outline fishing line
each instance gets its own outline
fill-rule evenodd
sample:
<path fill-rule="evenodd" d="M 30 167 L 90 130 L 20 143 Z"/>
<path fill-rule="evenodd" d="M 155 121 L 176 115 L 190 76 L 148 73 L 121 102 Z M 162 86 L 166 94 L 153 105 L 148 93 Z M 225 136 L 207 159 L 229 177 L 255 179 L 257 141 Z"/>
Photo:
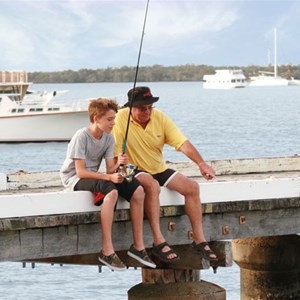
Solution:
<path fill-rule="evenodd" d="M 139 67 L 140 60 L 142 48 L 143 41 L 145 33 L 145 29 L 147 17 L 148 12 L 149 0 L 147 0 L 146 10 L 145 13 L 143 26 L 142 33 L 139 50 L 137 63 L 134 81 L 133 87 L 133 91 L 129 100 L 129 112 L 127 121 L 127 125 L 125 135 L 122 149 L 122 153 L 124 154 L 126 150 L 128 133 L 129 129 L 130 119 L 133 102 L 133 98 L 135 95 L 135 90 L 137 79 Z"/>

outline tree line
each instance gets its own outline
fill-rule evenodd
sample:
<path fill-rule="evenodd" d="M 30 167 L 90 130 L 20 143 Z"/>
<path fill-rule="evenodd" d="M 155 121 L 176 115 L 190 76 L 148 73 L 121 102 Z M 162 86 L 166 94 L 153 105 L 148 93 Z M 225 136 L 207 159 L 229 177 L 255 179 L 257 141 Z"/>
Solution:
<path fill-rule="evenodd" d="M 168 66 L 158 65 L 139 67 L 138 78 L 138 82 L 179 81 L 199 81 L 203 80 L 203 76 L 207 74 L 214 74 L 216 69 L 241 69 L 247 78 L 260 74 L 259 71 L 273 72 L 273 65 L 261 66 L 253 65 L 245 67 L 233 66 L 218 66 L 186 64 L 187 65 L 173 66 Z M 133 82 L 135 77 L 136 67 L 123 66 L 119 68 L 113 68 L 111 67 L 95 69 L 81 69 L 77 71 L 71 70 L 48 72 L 28 72 L 29 81 L 36 83 L 85 83 L 108 82 Z M 300 79 L 300 65 L 280 65 L 278 68 L 278 74 L 283 77 L 289 79 L 291 76 L 297 79 Z"/>

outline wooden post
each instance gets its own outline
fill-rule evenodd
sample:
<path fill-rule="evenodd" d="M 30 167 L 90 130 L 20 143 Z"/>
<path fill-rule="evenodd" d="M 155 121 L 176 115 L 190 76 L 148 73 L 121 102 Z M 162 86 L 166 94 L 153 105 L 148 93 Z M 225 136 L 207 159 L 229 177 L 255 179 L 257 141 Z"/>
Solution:
<path fill-rule="evenodd" d="M 300 244 L 300 236 L 296 235 L 287 235 L 285 236 L 277 236 L 267 237 L 249 238 L 234 240 L 232 244 L 233 256 L 234 261 L 240 266 L 241 270 L 240 274 L 241 282 L 241 299 L 246 300 L 270 299 L 274 300 L 291 299 L 300 299 L 300 258 L 299 254 Z"/>
<path fill-rule="evenodd" d="M 199 281 L 200 277 L 200 270 L 187 270 L 165 269 L 157 269 L 155 270 L 142 268 L 142 274 L 143 282 L 135 286 L 128 291 L 128 300 L 161 300 L 165 299 L 196 300 L 226 300 L 226 291 L 221 287 L 212 283 L 204 281 Z"/>

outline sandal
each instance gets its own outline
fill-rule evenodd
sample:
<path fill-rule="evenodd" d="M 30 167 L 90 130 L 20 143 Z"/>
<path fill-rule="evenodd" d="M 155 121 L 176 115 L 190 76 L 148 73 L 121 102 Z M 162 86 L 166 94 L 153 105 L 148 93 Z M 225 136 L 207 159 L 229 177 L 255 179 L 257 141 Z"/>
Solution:
<path fill-rule="evenodd" d="M 198 253 L 201 254 L 203 258 L 208 260 L 212 262 L 218 261 L 217 257 L 213 257 L 211 256 L 216 254 L 210 249 L 205 249 L 206 246 L 208 246 L 210 245 L 206 242 L 202 242 L 198 244 L 195 243 L 195 240 L 192 244 L 193 249 Z"/>
<path fill-rule="evenodd" d="M 164 242 L 156 246 L 153 243 L 152 254 L 157 257 L 162 261 L 167 263 L 176 261 L 180 259 L 176 252 L 169 246 L 167 242 Z M 163 252 L 162 249 L 166 246 L 167 246 L 171 249 L 169 251 Z M 168 258 L 170 254 L 175 254 L 176 256 L 177 257 L 169 258 Z"/>

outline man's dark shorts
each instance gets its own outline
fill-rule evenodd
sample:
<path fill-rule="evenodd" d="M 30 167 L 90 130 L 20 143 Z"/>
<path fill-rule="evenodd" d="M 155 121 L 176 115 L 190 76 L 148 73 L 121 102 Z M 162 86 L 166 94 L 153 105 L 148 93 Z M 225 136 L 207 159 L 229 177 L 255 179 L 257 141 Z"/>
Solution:
<path fill-rule="evenodd" d="M 132 178 L 132 182 L 129 183 L 128 181 L 124 179 L 123 183 L 116 184 L 110 181 L 103 180 L 89 179 L 80 179 L 77 183 L 74 188 L 74 191 L 78 191 L 83 190 L 92 192 L 97 196 L 98 193 L 100 193 L 104 196 L 102 198 L 107 194 L 113 190 L 116 189 L 118 190 L 118 194 L 128 201 L 129 202 L 136 189 L 140 186 L 140 184 L 138 180 L 134 178 Z M 95 203 L 97 206 L 102 204 L 103 198 L 102 201 Z"/>
<path fill-rule="evenodd" d="M 177 173 L 178 172 L 172 169 L 166 169 L 165 171 L 160 173 L 154 174 L 149 174 L 148 172 L 141 170 L 136 171 L 136 177 L 138 180 L 138 175 L 144 173 L 151 175 L 153 178 L 159 182 L 160 186 L 167 186 L 168 184 Z"/>

